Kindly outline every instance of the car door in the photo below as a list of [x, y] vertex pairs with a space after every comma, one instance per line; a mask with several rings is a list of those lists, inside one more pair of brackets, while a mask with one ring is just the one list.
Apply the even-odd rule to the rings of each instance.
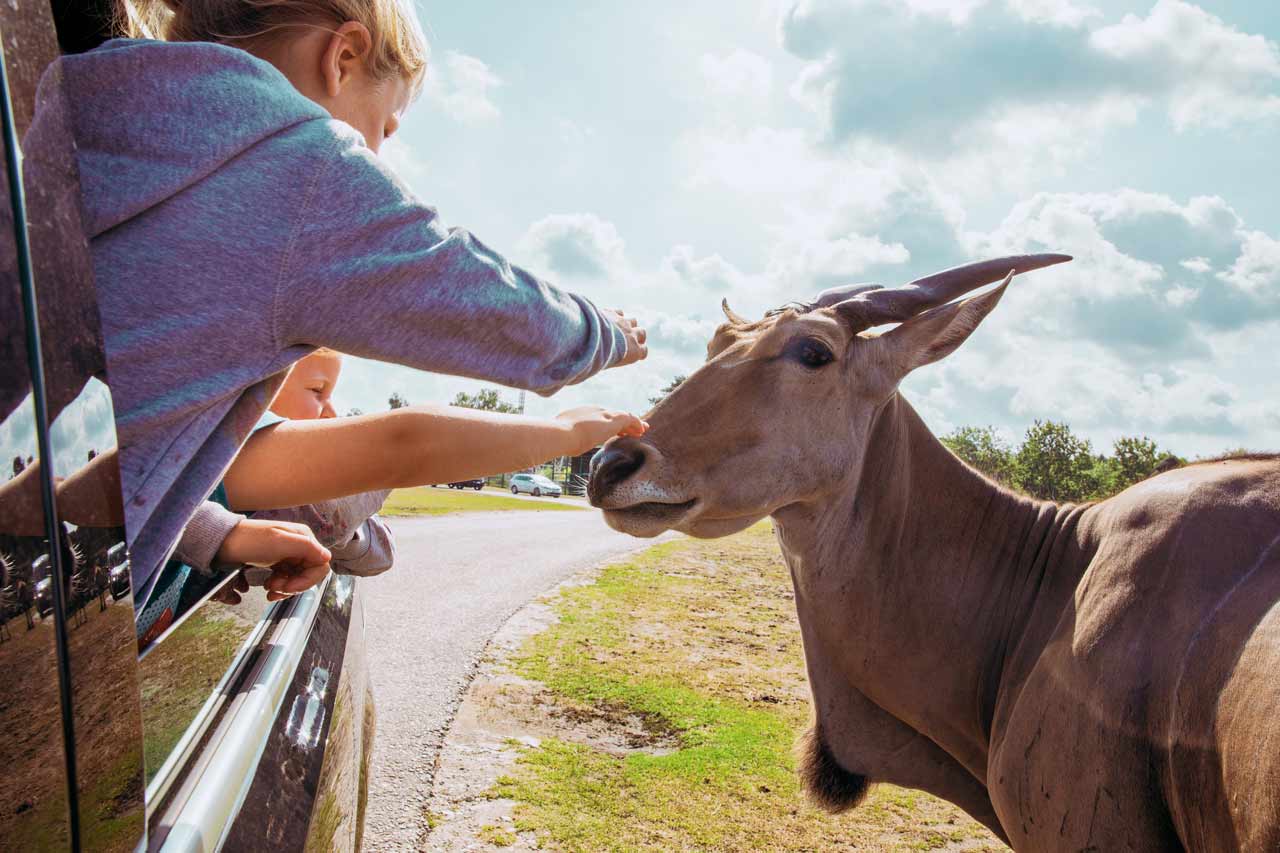
[[0, 456], [6, 468], [0, 494], [0, 850], [258, 849], [266, 845], [344, 850], [358, 848], [373, 713], [363, 655], [363, 617], [354, 579], [335, 576], [304, 594], [269, 606], [260, 592], [235, 607], [216, 600], [216, 583], [189, 602], [166, 632], [140, 654], [121, 503], [111, 391], [100, 327], [89, 245], [82, 226], [70, 107], [49, 64], [62, 52], [89, 49], [104, 39], [110, 2], [0, 3], [5, 151], [0, 219], [0, 322], [5, 326], [0, 356]]

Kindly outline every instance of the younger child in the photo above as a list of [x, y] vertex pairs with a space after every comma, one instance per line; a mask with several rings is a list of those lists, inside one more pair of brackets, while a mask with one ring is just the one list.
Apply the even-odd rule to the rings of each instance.
[[[252, 519], [305, 524], [331, 555], [331, 568], [337, 573], [372, 577], [388, 570], [394, 562], [394, 538], [389, 528], [375, 516], [391, 489], [382, 489], [296, 507], [252, 512]], [[337, 416], [330, 400], [342, 367], [342, 355], [332, 350], [320, 349], [294, 364], [266, 415], [259, 421], [258, 430], [266, 429], [286, 420], [306, 421]], [[219, 541], [232, 532], [242, 516], [210, 501], [196, 513], [203, 519], [200, 528], [208, 538]], [[275, 600], [285, 595], [272, 588], [283, 582], [286, 576], [305, 572], [319, 581], [327, 572], [327, 566], [295, 566], [293, 571], [277, 570], [268, 579], [268, 600]], [[238, 593], [247, 590], [249, 583], [242, 574], [234, 589], [226, 591], [223, 600], [238, 604]], [[190, 547], [185, 533], [179, 550]]]
[[[392, 488], [465, 479], [517, 470], [557, 457], [582, 453], [618, 434], [640, 435], [647, 426], [635, 416], [586, 405], [547, 419], [440, 406], [412, 406], [377, 414], [334, 419], [330, 398], [341, 368], [341, 355], [329, 350], [319, 350], [295, 364], [269, 411], [226, 473], [222, 486], [231, 512], [217, 507], [229, 530], [240, 512], [251, 512], [253, 518], [306, 523], [332, 554], [335, 572], [373, 576], [389, 568], [394, 557], [394, 542], [387, 527], [373, 515]], [[326, 577], [329, 567], [313, 564], [279, 568], [265, 583], [270, 600], [308, 588]]]

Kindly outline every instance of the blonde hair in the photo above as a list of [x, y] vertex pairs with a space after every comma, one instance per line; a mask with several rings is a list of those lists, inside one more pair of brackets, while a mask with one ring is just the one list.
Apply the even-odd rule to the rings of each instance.
[[370, 72], [378, 79], [386, 79], [398, 73], [411, 83], [415, 93], [420, 88], [428, 62], [428, 44], [410, 0], [125, 0], [119, 18], [122, 29], [132, 37], [157, 38], [167, 41], [210, 41], [249, 48], [254, 42], [269, 39], [281, 31], [301, 26], [335, 28], [348, 21], [360, 23], [369, 31], [372, 43], [368, 64]]

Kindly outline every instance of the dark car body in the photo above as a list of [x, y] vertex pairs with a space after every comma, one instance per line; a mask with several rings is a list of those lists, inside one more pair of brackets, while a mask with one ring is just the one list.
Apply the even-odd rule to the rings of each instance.
[[[6, 518], [20, 519], [0, 528], [0, 554], [14, 591], [0, 639], [0, 850], [358, 850], [374, 714], [366, 669], [360, 580], [332, 574], [316, 588], [270, 604], [259, 588], [234, 607], [214, 598], [236, 572], [225, 572], [196, 587], [198, 594], [174, 596], [167, 622], [146, 643], [139, 642], [129, 550], [117, 518], [118, 486], [104, 486], [87, 505], [69, 509], [56, 499], [60, 483], [93, 465], [114, 465], [115, 432], [88, 245], [80, 219], [78, 175], [69, 133], [36, 150], [25, 136], [36, 112], [36, 85], [57, 55], [91, 49], [108, 37], [114, 4], [108, 0], [0, 3], [4, 128], [0, 177], [0, 436], [6, 469]], [[73, 124], [52, 74], [41, 86], [42, 116], [64, 131]], [[33, 606], [44, 619], [28, 619]]]
[[473, 489], [478, 491], [484, 488], [486, 480], [482, 478], [476, 478], [455, 482], [449, 483], [448, 487], [452, 489]]

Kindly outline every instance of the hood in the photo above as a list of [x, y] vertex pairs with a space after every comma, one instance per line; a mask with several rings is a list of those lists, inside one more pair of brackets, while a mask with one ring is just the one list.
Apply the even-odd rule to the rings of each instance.
[[24, 147], [42, 143], [41, 135], [63, 124], [40, 113], [67, 102], [72, 111], [86, 227], [91, 238], [137, 216], [185, 189], [268, 137], [308, 120], [330, 118], [325, 110], [299, 93], [276, 68], [240, 49], [204, 42], [182, 43], [117, 39], [85, 54], [62, 57], [46, 71], [37, 94], [37, 112]]

